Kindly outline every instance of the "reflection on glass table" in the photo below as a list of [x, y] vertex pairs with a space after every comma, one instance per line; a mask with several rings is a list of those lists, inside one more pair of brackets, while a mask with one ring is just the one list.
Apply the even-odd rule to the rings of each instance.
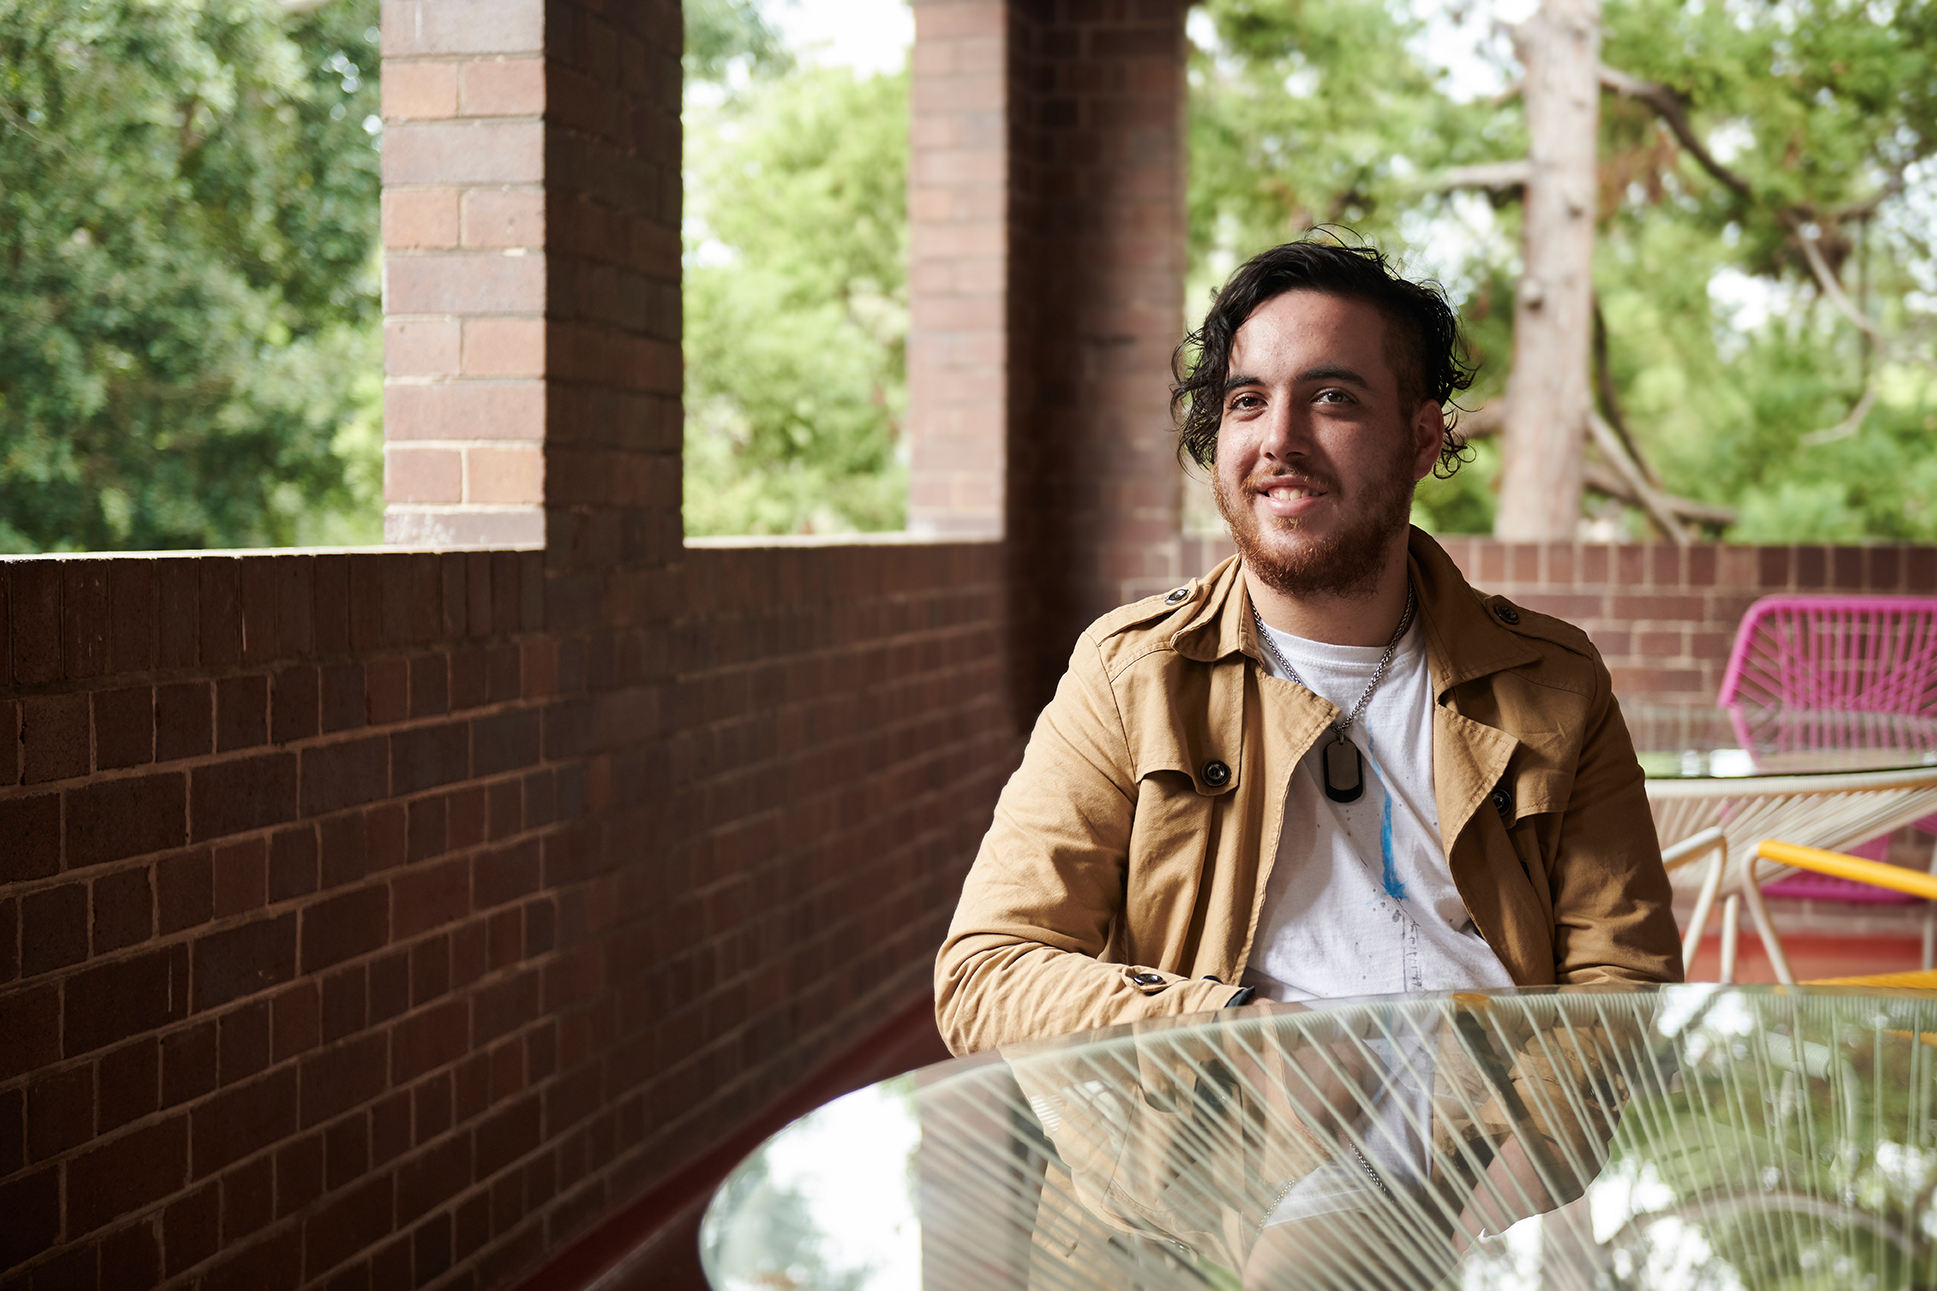
[[1646, 705], [1623, 706], [1639, 759], [1649, 779], [1734, 778], [1762, 775], [1807, 775], [1898, 770], [1937, 766], [1937, 719], [1882, 713], [1742, 706]]
[[1564, 989], [1372, 998], [1303, 1009], [1242, 1009], [1064, 1037], [938, 1065], [840, 1099], [771, 1138], [719, 1189], [701, 1227], [702, 1260], [718, 1291], [1033, 1288], [1580, 1288], [1907, 1288], [1937, 1285], [1937, 995], [1910, 998], [1844, 990], [1684, 986], [1654, 990]]

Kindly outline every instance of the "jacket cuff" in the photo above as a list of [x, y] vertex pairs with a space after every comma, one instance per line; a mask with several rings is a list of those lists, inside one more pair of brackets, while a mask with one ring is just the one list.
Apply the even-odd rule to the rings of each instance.
[[1239, 989], [1222, 1007], [1228, 1008], [1239, 1007], [1254, 1002], [1256, 995], [1255, 988], [1247, 986]]

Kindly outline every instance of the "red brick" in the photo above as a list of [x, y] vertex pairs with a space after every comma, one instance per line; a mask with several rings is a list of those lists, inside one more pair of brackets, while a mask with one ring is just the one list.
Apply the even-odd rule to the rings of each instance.
[[188, 1134], [188, 1118], [178, 1116], [129, 1132], [84, 1154], [68, 1164], [67, 1229], [71, 1237], [89, 1232], [179, 1190], [185, 1182]]
[[389, 788], [389, 742], [381, 735], [304, 749], [302, 753], [302, 815], [317, 816], [373, 801], [384, 796]]
[[60, 795], [55, 792], [0, 800], [0, 838], [8, 839], [8, 845], [0, 850], [0, 884], [50, 876], [59, 872], [61, 857], [60, 817], [61, 813]]
[[87, 957], [88, 938], [87, 917], [87, 890], [84, 884], [68, 884], [27, 894], [21, 898], [20, 969], [22, 976], [30, 976], [80, 962]]
[[315, 1127], [351, 1109], [368, 1103], [386, 1088], [385, 1036], [381, 1033], [363, 1034], [311, 1055], [301, 1062], [301, 1120], [304, 1128]]
[[321, 731], [328, 733], [365, 726], [367, 711], [363, 665], [358, 662], [325, 666], [321, 671]]
[[435, 1216], [419, 1227], [412, 1237], [413, 1262], [419, 1285], [437, 1278], [452, 1266], [452, 1217], [446, 1213]]
[[198, 682], [158, 685], [156, 692], [156, 761], [161, 762], [203, 755], [211, 751], [213, 727], [212, 688], [208, 682]]
[[280, 643], [279, 655], [283, 657], [300, 657], [312, 654], [315, 647], [314, 616], [314, 557], [281, 557], [275, 562], [277, 606], [277, 621]]
[[98, 1064], [99, 1105], [98, 1110], [98, 1131], [104, 1134], [156, 1110], [158, 1106], [160, 1050], [157, 1040], [150, 1035], [105, 1054]]
[[287, 558], [265, 557], [248, 557], [238, 562], [241, 639], [243, 661], [262, 664], [279, 656], [281, 645], [278, 617], [279, 594], [277, 566]]
[[1796, 585], [1799, 589], [1810, 590], [1823, 588], [1828, 581], [1827, 554], [1823, 548], [1811, 546], [1795, 548], [1795, 569]]
[[156, 865], [158, 929], [163, 935], [206, 922], [212, 917], [212, 858], [208, 849], [197, 849], [161, 859]]
[[414, 190], [389, 189], [381, 195], [380, 218], [383, 241], [387, 249], [455, 248], [460, 242], [459, 194], [448, 189]]
[[495, 783], [488, 789], [488, 822], [489, 836], [494, 840], [510, 837], [522, 831], [522, 784], [517, 780]]
[[265, 902], [267, 859], [266, 840], [257, 838], [215, 848], [212, 853], [213, 871], [213, 903], [215, 918], [221, 918], [261, 908]]
[[385, 1174], [369, 1180], [330, 1202], [304, 1224], [304, 1278], [315, 1278], [357, 1253], [374, 1245], [391, 1232], [391, 1217], [394, 1200], [394, 1177]]
[[1864, 568], [1864, 548], [1838, 547], [1829, 552], [1831, 567], [1830, 582], [1837, 590], [1850, 591], [1862, 590], [1868, 585]]
[[286, 914], [199, 936], [194, 943], [194, 995], [196, 1012], [205, 1011], [289, 980], [295, 975], [297, 915]]
[[455, 1213], [453, 1242], [455, 1260], [464, 1261], [482, 1247], [489, 1235], [488, 1196], [480, 1194], [467, 1199], [457, 1207]]
[[162, 1107], [173, 1107], [201, 1096], [216, 1088], [218, 1069], [218, 1037], [216, 1024], [211, 1021], [168, 1034], [160, 1040], [162, 1076]]
[[382, 885], [355, 890], [311, 905], [302, 911], [302, 971], [311, 973], [380, 947], [388, 941], [388, 902], [386, 889]]
[[[441, 571], [443, 562], [438, 554], [429, 552], [411, 553], [409, 566], [412, 589], [410, 601], [411, 618], [410, 641], [417, 646], [427, 646], [439, 640], [443, 632], [442, 582]], [[423, 656], [415, 656], [412, 663], [413, 715], [417, 713], [419, 705], [415, 695], [417, 659]]]
[[396, 59], [385, 60], [382, 87], [382, 114], [386, 120], [406, 120], [420, 118], [447, 118], [457, 116], [458, 88], [458, 69], [456, 64], [445, 62], [419, 62]]
[[306, 1206], [321, 1194], [323, 1186], [323, 1140], [321, 1135], [313, 1134], [292, 1141], [279, 1148], [274, 1157], [278, 1218], [284, 1217]]
[[450, 964], [448, 937], [438, 936], [419, 943], [410, 949], [411, 1003], [419, 1007], [448, 993]]
[[407, 951], [397, 950], [378, 958], [369, 966], [370, 1021], [372, 1025], [387, 1021], [404, 1012], [409, 1006], [409, 957]]
[[414, 728], [391, 735], [390, 760], [393, 793], [406, 794], [466, 779], [471, 773], [469, 724], [459, 721]]
[[200, 663], [210, 666], [233, 665], [241, 660], [240, 560], [230, 557], [205, 556], [197, 561], [200, 639], [199, 644]]
[[184, 1018], [188, 1010], [188, 948], [177, 944], [140, 956], [85, 969], [66, 980], [62, 1031], [64, 1055], [72, 1058]]
[[258, 1073], [268, 1067], [271, 1056], [271, 1028], [270, 1007], [267, 1002], [256, 1002], [223, 1015], [218, 1023], [218, 1084], [226, 1086]]
[[541, 975], [531, 969], [479, 989], [473, 996], [472, 1045], [480, 1046], [509, 1033], [536, 1018], [540, 1010], [539, 988]]
[[18, 918], [17, 901], [11, 897], [0, 898], [0, 982], [12, 982], [19, 974], [18, 936]]
[[21, 735], [23, 783], [33, 784], [82, 776], [88, 774], [90, 758], [90, 736], [89, 703], [87, 694], [27, 696], [21, 700]]
[[14, 682], [23, 686], [60, 681], [64, 665], [62, 645], [62, 571], [58, 561], [26, 561], [10, 562], [7, 571], [10, 580], [11, 656]]
[[338, 1190], [368, 1174], [370, 1167], [368, 1114], [358, 1111], [337, 1121], [323, 1130], [326, 1192]]
[[381, 1167], [397, 1159], [410, 1149], [411, 1103], [409, 1092], [399, 1090], [379, 1099], [370, 1110], [372, 1167]]
[[410, 718], [438, 717], [450, 711], [447, 660], [441, 653], [413, 656], [409, 666]]
[[167, 773], [127, 779], [104, 781], [72, 789], [67, 793], [67, 865], [73, 869], [177, 847], [186, 840], [184, 777], [179, 773]]
[[153, 935], [155, 923], [154, 903], [149, 870], [144, 867], [109, 875], [94, 881], [92, 892], [93, 914], [92, 946], [94, 954], [99, 955], [148, 940]]
[[193, 1179], [200, 1180], [289, 1136], [297, 1130], [297, 1077], [293, 1067], [277, 1067], [255, 1080], [224, 1090], [196, 1107], [190, 1112]]
[[463, 116], [535, 116], [545, 112], [545, 62], [538, 58], [509, 59], [489, 58], [460, 64], [459, 110]]
[[271, 716], [270, 739], [278, 745], [316, 735], [319, 730], [319, 673], [315, 667], [303, 665], [282, 670], [273, 678], [273, 695], [270, 708]]
[[293, 1227], [273, 1232], [252, 1245], [223, 1252], [223, 1258], [200, 1280], [201, 1291], [291, 1291], [302, 1279], [301, 1252], [301, 1232]]
[[315, 557], [313, 578], [315, 649], [319, 656], [341, 655], [350, 648], [348, 619], [349, 583], [349, 557], [340, 555]]
[[108, 670], [117, 674], [148, 673], [155, 665], [156, 644], [155, 617], [157, 589], [155, 563], [147, 560], [116, 560], [109, 563], [108, 576], [111, 626], [109, 639]]
[[161, 1252], [156, 1221], [148, 1218], [109, 1234], [102, 1241], [100, 1249], [100, 1284], [108, 1289], [139, 1291], [158, 1286], [162, 1279]]
[[272, 1001], [272, 1060], [279, 1063], [297, 1054], [306, 1052], [321, 1043], [319, 999], [318, 988], [313, 981], [303, 981], [277, 994]]
[[[488, 185], [539, 183], [543, 180], [543, 128], [538, 122], [456, 122], [430, 121], [393, 123], [384, 133], [383, 178], [385, 185], [443, 184]], [[389, 307], [399, 313], [467, 312], [460, 308], [406, 301]]]
[[200, 632], [199, 559], [176, 558], [155, 561], [157, 585], [157, 665], [162, 668], [189, 667], [198, 663]]
[[10, 1080], [26, 1072], [43, 1068], [61, 1057], [60, 1036], [61, 996], [57, 987], [15, 987], [0, 993], [0, 1081]]
[[297, 757], [294, 753], [277, 752], [198, 767], [190, 773], [190, 816], [193, 840], [199, 841], [251, 830], [294, 819], [297, 814]]
[[262, 745], [268, 739], [268, 677], [260, 675], [222, 678], [216, 684], [216, 712], [215, 731], [217, 752]]
[[417, 862], [441, 855], [446, 849], [446, 803], [441, 797], [416, 800], [408, 805], [407, 860]]
[[371, 725], [380, 725], [404, 721], [408, 715], [408, 661], [399, 657], [371, 660], [366, 666], [367, 693], [366, 708], [367, 721]]
[[539, 1141], [540, 1105], [536, 1095], [529, 1095], [490, 1116], [476, 1130], [476, 1175], [481, 1179], [496, 1174], [499, 1170], [535, 1150]]
[[424, 385], [392, 385], [386, 390], [384, 408], [386, 432], [399, 441], [473, 439], [539, 441], [545, 436], [545, 383], [534, 379], [505, 379], [489, 381], [464, 381]]
[[325, 889], [334, 888], [361, 878], [370, 872], [367, 823], [367, 816], [359, 811], [325, 819], [320, 825], [321, 849], [321, 886]]
[[90, 1139], [94, 1133], [94, 1071], [91, 1064], [81, 1064], [56, 1073], [40, 1075], [28, 1085], [26, 1101], [26, 1135], [28, 1158], [31, 1162], [45, 1161]]
[[92, 697], [96, 766], [101, 769], [124, 768], [153, 761], [155, 738], [154, 693], [150, 686], [94, 693]]
[[465, 650], [452, 655], [450, 663], [449, 696], [452, 712], [485, 704], [489, 697], [489, 673], [485, 653], [479, 650]]
[[467, 1123], [482, 1113], [489, 1104], [488, 1081], [488, 1059], [481, 1053], [462, 1060], [455, 1069], [453, 1083], [453, 1111], [455, 1120], [460, 1124]]
[[267, 899], [273, 903], [316, 891], [318, 884], [318, 848], [316, 826], [306, 824], [278, 831], [271, 839], [268, 868]]
[[167, 1275], [173, 1276], [207, 1259], [217, 1249], [219, 1226], [219, 1195], [217, 1187], [212, 1184], [188, 1194], [168, 1205], [163, 1214], [164, 1249]]
[[387, 448], [385, 458], [384, 499], [390, 504], [455, 504], [463, 501], [463, 454], [454, 448], [410, 448], [399, 445]]
[[406, 813], [402, 804], [392, 801], [379, 803], [367, 811], [368, 857], [369, 872], [376, 873], [404, 865], [407, 859], [407, 830]]
[[[11, 786], [19, 783], [21, 771], [20, 706], [16, 700], [5, 698], [0, 700], [0, 786]], [[4, 610], [0, 609], [0, 631], [5, 631]]]
[[273, 1159], [264, 1155], [225, 1173], [220, 1182], [222, 1217], [222, 1238], [225, 1246], [233, 1247], [263, 1229], [274, 1216]]
[[51, 1167], [0, 1182], [0, 1214], [7, 1215], [7, 1223], [0, 1225], [0, 1267], [14, 1268], [53, 1245], [60, 1232], [60, 1172], [58, 1167]]

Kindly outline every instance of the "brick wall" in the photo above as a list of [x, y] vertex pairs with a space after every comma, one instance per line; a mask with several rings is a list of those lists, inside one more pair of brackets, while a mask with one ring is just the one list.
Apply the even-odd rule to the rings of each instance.
[[999, 550], [987, 545], [694, 551], [659, 582], [667, 617], [654, 631], [553, 632], [541, 553], [384, 554], [5, 561], [0, 775], [0, 1264], [3, 1286], [502, 1286], [738, 1124], [858, 1032], [921, 993], [964, 865], [1015, 750], [996, 684]]
[[[1749, 605], [1759, 597], [1793, 591], [1937, 595], [1937, 548], [1898, 545], [1751, 547], [1704, 544], [1681, 548], [1666, 544], [1508, 543], [1484, 537], [1445, 536], [1440, 541], [1471, 582], [1485, 590], [1509, 596], [1521, 605], [1566, 619], [1587, 631], [1610, 668], [1616, 691], [1625, 698], [1654, 703], [1711, 703], [1717, 694], [1738, 623]], [[1186, 560], [1193, 571], [1206, 570], [1233, 551], [1221, 536], [1186, 539]]]

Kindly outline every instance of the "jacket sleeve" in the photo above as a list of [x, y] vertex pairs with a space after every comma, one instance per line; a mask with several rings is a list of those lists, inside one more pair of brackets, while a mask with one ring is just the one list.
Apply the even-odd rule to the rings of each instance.
[[1604, 666], [1593, 660], [1597, 687], [1549, 875], [1553, 903], [1555, 980], [1566, 985], [1605, 983], [1671, 983], [1683, 980], [1679, 935], [1671, 907], [1671, 889], [1662, 861], [1642, 771]]
[[936, 962], [935, 991], [938, 1026], [952, 1052], [962, 1054], [1026, 1040], [1152, 1017], [1215, 1009], [1229, 1002], [1236, 988], [1208, 980], [1194, 981], [1150, 967], [1100, 961], [1123, 910], [1126, 867], [1139, 788], [1123, 724], [1096, 642], [1087, 633], [1079, 639], [1068, 670], [1034, 728], [1020, 766], [1003, 790]]

